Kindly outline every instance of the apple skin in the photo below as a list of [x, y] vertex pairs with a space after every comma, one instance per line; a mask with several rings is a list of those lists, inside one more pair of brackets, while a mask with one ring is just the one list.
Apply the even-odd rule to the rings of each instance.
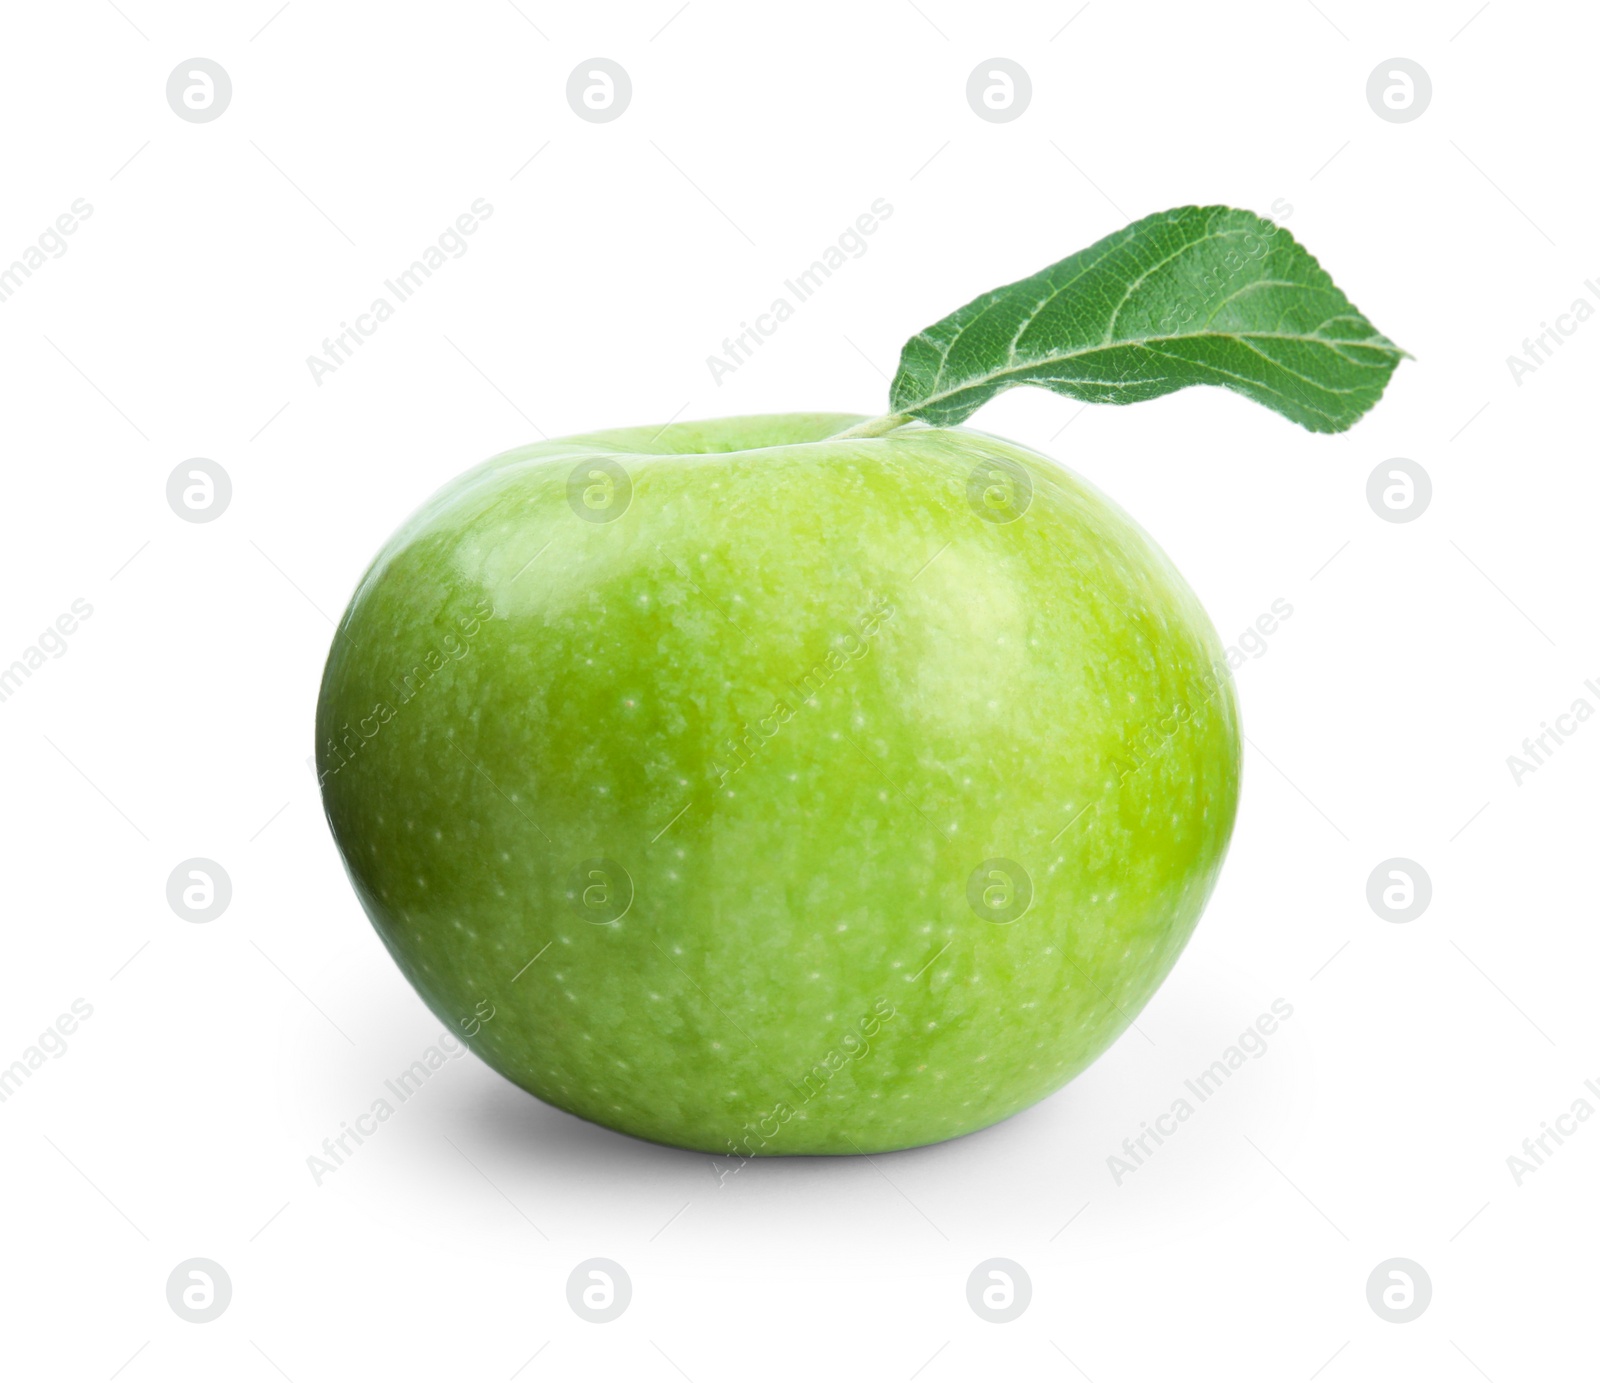
[[392, 537], [358, 587], [331, 647], [317, 710], [318, 764], [328, 819], [360, 901], [403, 972], [431, 1009], [505, 1077], [560, 1109], [642, 1138], [731, 1156], [868, 1153], [932, 1143], [987, 1126], [1035, 1103], [1085, 1069], [1132, 1021], [1176, 961], [1214, 884], [1234, 822], [1241, 764], [1237, 706], [1221, 643], [1195, 596], [1155, 544], [1101, 494], [1048, 459], [974, 430], [911, 427], [880, 437], [835, 438], [856, 416], [802, 413], [594, 433], [509, 451], [449, 483]]

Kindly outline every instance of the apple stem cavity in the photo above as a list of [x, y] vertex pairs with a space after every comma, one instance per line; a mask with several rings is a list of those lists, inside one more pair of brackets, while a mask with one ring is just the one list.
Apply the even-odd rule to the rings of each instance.
[[892, 412], [876, 417], [868, 419], [834, 435], [830, 440], [846, 438], [870, 438], [884, 435], [914, 421], [913, 417], [910, 413]]

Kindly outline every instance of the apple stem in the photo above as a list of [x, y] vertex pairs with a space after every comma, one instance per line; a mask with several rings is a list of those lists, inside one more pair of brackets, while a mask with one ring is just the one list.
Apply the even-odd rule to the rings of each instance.
[[866, 420], [836, 434], [830, 440], [850, 438], [878, 437], [899, 428], [914, 420], [910, 414], [893, 412]]

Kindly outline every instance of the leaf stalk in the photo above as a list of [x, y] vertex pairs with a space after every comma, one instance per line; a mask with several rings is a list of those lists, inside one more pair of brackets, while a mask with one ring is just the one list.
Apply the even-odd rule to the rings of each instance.
[[834, 435], [830, 440], [879, 437], [893, 431], [914, 420], [910, 413], [891, 412], [874, 418], [868, 419]]

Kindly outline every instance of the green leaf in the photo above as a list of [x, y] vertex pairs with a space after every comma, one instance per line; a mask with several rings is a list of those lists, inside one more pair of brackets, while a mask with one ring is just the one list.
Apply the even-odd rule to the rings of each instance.
[[1218, 385], [1240, 392], [1315, 432], [1345, 431], [1376, 403], [1404, 352], [1376, 330], [1289, 232], [1247, 211], [1221, 207], [1183, 207], [1147, 217], [1030, 277], [984, 294], [906, 342], [891, 390], [891, 409], [937, 426], [958, 425], [995, 394], [1018, 385], [1039, 385], [1084, 402], [1123, 404], [1144, 401], [1196, 384]]

